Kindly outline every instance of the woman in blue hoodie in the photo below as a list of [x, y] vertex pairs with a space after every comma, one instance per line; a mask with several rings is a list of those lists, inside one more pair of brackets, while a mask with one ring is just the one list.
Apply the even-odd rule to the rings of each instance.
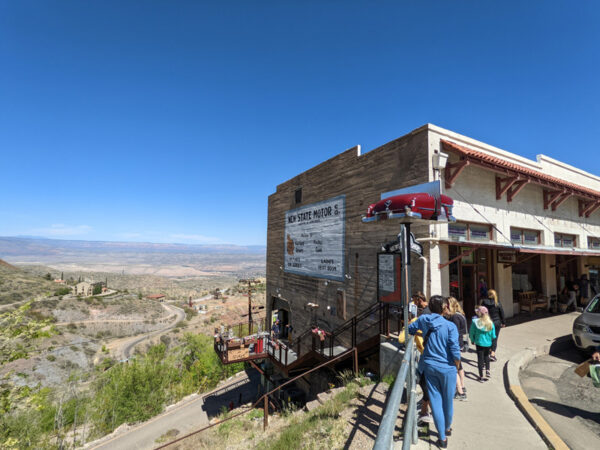
[[424, 350], [419, 361], [418, 371], [424, 374], [430, 401], [434, 422], [439, 435], [437, 445], [442, 448], [447, 448], [447, 437], [450, 433], [453, 415], [453, 402], [455, 391], [457, 370], [461, 357], [458, 341], [458, 332], [456, 326], [441, 316], [446, 300], [442, 297], [437, 295], [430, 298], [429, 307], [432, 313], [420, 316], [415, 322], [409, 324], [408, 331], [411, 335], [417, 334], [418, 329], [422, 331], [424, 338]]

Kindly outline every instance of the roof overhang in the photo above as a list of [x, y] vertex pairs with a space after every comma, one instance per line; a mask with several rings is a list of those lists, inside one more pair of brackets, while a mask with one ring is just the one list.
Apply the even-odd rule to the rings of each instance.
[[459, 156], [459, 161], [447, 164], [445, 170], [445, 186], [450, 189], [464, 168], [471, 164], [496, 173], [496, 197], [499, 201], [505, 193], [508, 202], [512, 201], [517, 194], [528, 184], [534, 184], [544, 188], [544, 210], [550, 207], [554, 210], [572, 196], [579, 198], [579, 216], [589, 217], [592, 213], [600, 207], [600, 192], [547, 174], [493, 155], [466, 147], [450, 141], [441, 140], [443, 150]]

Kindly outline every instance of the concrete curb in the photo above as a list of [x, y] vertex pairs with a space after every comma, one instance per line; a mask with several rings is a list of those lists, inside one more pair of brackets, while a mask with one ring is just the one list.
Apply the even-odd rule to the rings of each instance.
[[551, 448], [559, 450], [570, 450], [566, 444], [558, 435], [529, 401], [521, 386], [519, 376], [520, 370], [535, 358], [541, 356], [549, 354], [551, 349], [556, 350], [570, 347], [570, 336], [558, 338], [550, 344], [535, 348], [529, 348], [517, 353], [507, 361], [505, 368], [508, 395], [514, 400], [518, 407], [542, 438]]

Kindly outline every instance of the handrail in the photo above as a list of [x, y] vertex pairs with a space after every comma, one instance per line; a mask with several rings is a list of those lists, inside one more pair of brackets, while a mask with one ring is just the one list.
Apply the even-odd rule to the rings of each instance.
[[295, 377], [282, 384], [276, 388], [267, 393], [262, 396], [255, 402], [251, 406], [246, 408], [242, 411], [226, 418], [183, 436], [158, 447], [155, 450], [163, 449], [178, 442], [188, 438], [205, 430], [221, 424], [227, 421], [244, 414], [253, 409], [262, 402], [264, 402], [265, 413], [264, 420], [264, 429], [268, 424], [268, 409], [267, 404], [269, 396], [271, 395], [285, 386], [306, 375], [324, 367], [340, 359], [345, 358], [353, 353], [354, 361], [355, 376], [358, 372], [358, 355], [356, 349], [352, 348], [334, 358]]
[[407, 389], [408, 391], [407, 396], [408, 408], [405, 416], [403, 430], [403, 450], [410, 448], [411, 444], [416, 444], [417, 437], [416, 428], [416, 372], [415, 368], [416, 362], [416, 356], [414, 353], [414, 337], [411, 335], [405, 348], [405, 352], [391, 393], [388, 398], [387, 405], [381, 421], [373, 450], [390, 450], [393, 446], [393, 434], [398, 414], [399, 407], [408, 377]]
[[[389, 319], [390, 304], [376, 302], [341, 324], [331, 332], [327, 332], [325, 339], [319, 342], [315, 337], [312, 327], [306, 330], [295, 338], [285, 344], [275, 337], [271, 338], [264, 336], [265, 342], [264, 351], [259, 354], [253, 354], [250, 358], [255, 359], [266, 356], [271, 356], [277, 363], [286, 367], [289, 363], [289, 351], [296, 353], [293, 362], [301, 360], [305, 355], [316, 352], [326, 358], [332, 358], [334, 354], [334, 348], [338, 345], [345, 348], [353, 348], [377, 334], [390, 334]], [[219, 346], [215, 341], [215, 350], [220, 356], [223, 363], [229, 363], [227, 338], [223, 339], [225, 344]], [[378, 319], [370, 323], [365, 323], [372, 315], [378, 313]], [[273, 350], [269, 350], [269, 345], [273, 345]], [[373, 332], [373, 336], [364, 336]], [[248, 330], [252, 330], [251, 324]], [[378, 330], [374, 329], [379, 326]]]

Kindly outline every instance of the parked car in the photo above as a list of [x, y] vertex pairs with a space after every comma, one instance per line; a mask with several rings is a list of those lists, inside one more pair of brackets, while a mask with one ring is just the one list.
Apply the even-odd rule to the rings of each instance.
[[383, 199], [376, 203], [369, 205], [366, 216], [362, 221], [367, 222], [391, 218], [400, 218], [411, 217], [429, 220], [436, 220], [439, 218], [445, 218], [450, 221], [456, 220], [452, 217], [453, 199], [445, 195], [441, 195], [439, 201], [433, 196], [427, 193], [408, 193]]
[[600, 345], [600, 294], [597, 294], [587, 305], [580, 316], [574, 321], [572, 335], [573, 340], [577, 348], [586, 351], [590, 351]]

